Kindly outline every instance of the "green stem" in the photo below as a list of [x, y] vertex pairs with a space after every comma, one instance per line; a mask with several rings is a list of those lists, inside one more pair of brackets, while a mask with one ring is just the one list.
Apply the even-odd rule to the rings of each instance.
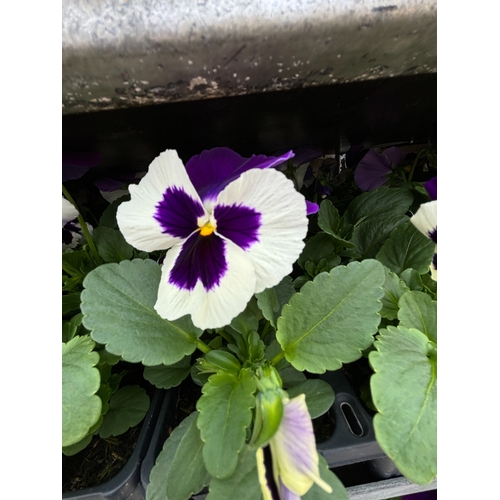
[[96, 247], [91, 236], [85, 221], [76, 203], [64, 185], [62, 185], [62, 191], [65, 196], [73, 205], [77, 209], [78, 213], [78, 220], [87, 242], [95, 258], [98, 265], [104, 264], [101, 258], [99, 255]]
[[270, 362], [272, 365], [276, 365], [285, 355], [284, 351], [281, 351], [273, 357], [270, 361]]
[[271, 326], [270, 322], [268, 320], [266, 324], [264, 327], [261, 336], [260, 334], [261, 339], [264, 339], [266, 336]]
[[408, 176], [408, 182], [411, 182], [412, 177], [418, 161], [420, 157], [424, 150], [422, 149], [417, 155], [412, 165], [410, 172]]
[[212, 350], [209, 346], [202, 341], [198, 339], [197, 344], [197, 348], [201, 351], [206, 354]]

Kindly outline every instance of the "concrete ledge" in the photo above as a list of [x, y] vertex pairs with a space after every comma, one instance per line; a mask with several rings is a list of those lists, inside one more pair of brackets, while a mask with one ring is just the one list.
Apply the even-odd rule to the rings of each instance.
[[62, 113], [122, 108], [181, 101], [230, 96], [407, 75], [437, 72], [436, 44], [437, 0], [181, 0], [63, 0], [63, 54]]

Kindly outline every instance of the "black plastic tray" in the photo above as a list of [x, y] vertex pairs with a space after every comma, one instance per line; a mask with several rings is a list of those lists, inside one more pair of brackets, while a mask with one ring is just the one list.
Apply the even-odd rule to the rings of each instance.
[[385, 479], [402, 476], [400, 472], [389, 457], [382, 450], [376, 440], [372, 422], [372, 417], [365, 409], [361, 401], [354, 391], [342, 370], [322, 374], [319, 378], [329, 383], [335, 392], [335, 400], [329, 411], [335, 422], [334, 430], [330, 438], [318, 444], [318, 451], [325, 459], [330, 467], [342, 481], [345, 486], [351, 486], [381, 479]]
[[169, 391], [161, 390], [157, 389], [154, 394], [148, 411], [144, 419], [137, 443], [131, 456], [122, 470], [114, 477], [108, 481], [100, 485], [91, 487], [76, 491], [63, 493], [61, 498], [68, 500], [143, 500], [145, 491], [141, 483], [141, 466], [149, 447], [153, 434], [157, 427], [157, 423], [164, 401], [170, 397]]

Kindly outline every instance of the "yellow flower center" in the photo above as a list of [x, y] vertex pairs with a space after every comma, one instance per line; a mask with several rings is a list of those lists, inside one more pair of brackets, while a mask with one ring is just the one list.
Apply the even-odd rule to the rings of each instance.
[[200, 228], [200, 232], [201, 236], [207, 236], [211, 234], [215, 231], [216, 227], [215, 224], [210, 223], [212, 222], [208, 222], [201, 226]]

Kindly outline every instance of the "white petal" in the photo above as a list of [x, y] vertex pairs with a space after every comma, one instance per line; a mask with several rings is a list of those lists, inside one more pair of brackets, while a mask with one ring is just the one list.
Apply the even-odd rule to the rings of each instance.
[[131, 200], [120, 205], [117, 211], [117, 220], [119, 228], [127, 241], [136, 248], [148, 252], [170, 248], [183, 239], [162, 232], [162, 227], [154, 217], [157, 204], [163, 199], [163, 195], [167, 188], [176, 186], [181, 189], [201, 204], [201, 201], [188, 176], [185, 168], [175, 150], [167, 150], [154, 159], [149, 168], [148, 172], [141, 180], [138, 185], [130, 185], [129, 189], [131, 196]]
[[66, 198], [62, 197], [62, 227], [63, 227], [69, 222], [73, 220], [78, 217], [78, 211], [71, 202], [69, 202]]
[[242, 249], [225, 238], [225, 244], [227, 270], [217, 286], [207, 292], [199, 279], [193, 290], [189, 291], [169, 282], [170, 273], [181, 250], [181, 245], [176, 245], [168, 251], [163, 264], [161, 277], [155, 309], [161, 317], [171, 320], [177, 319], [190, 313], [194, 325], [202, 329], [223, 327], [229, 324], [233, 318], [243, 311], [254, 293], [255, 285], [255, 276], [251, 261]]
[[430, 238], [430, 234], [437, 228], [437, 200], [435, 200], [430, 202], [424, 203], [420, 206], [416, 213], [412, 216], [410, 220], [418, 230], [426, 236]]
[[259, 241], [245, 251], [253, 264], [257, 278], [255, 292], [257, 293], [279, 283], [283, 277], [291, 273], [294, 263], [298, 258], [304, 247], [303, 240], [307, 233], [308, 223], [305, 198], [295, 190], [293, 183], [281, 173], [273, 169], [264, 170], [258, 169], [253, 169], [244, 173], [237, 179], [229, 184], [219, 195], [216, 204], [221, 205], [241, 204], [254, 209], [262, 215], [262, 224], [259, 233]]

